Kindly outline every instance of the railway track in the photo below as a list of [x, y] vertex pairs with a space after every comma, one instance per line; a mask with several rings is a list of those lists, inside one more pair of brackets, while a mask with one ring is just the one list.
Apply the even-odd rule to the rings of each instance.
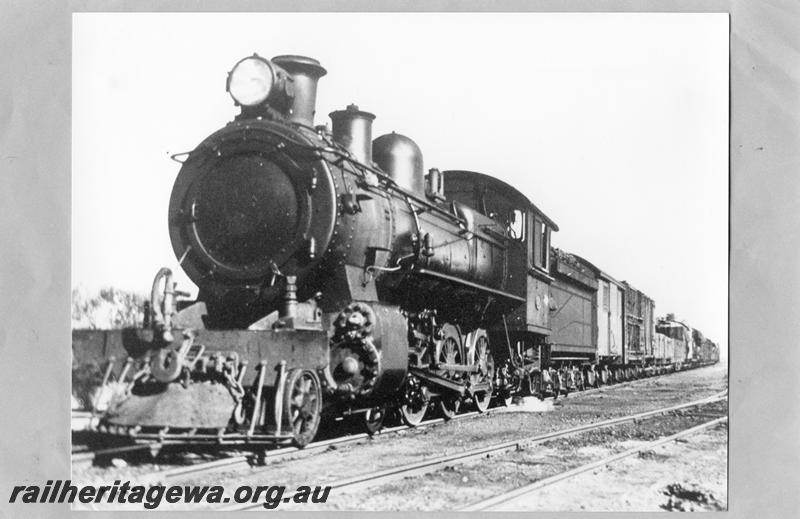
[[548, 486], [577, 476], [584, 473], [610, 464], [623, 459], [657, 447], [684, 437], [699, 433], [727, 421], [728, 417], [719, 417], [706, 422], [700, 425], [684, 430], [672, 435], [632, 448], [620, 453], [566, 471], [494, 497], [474, 503], [461, 509], [461, 511], [497, 511], [502, 506], [512, 505], [515, 501], [527, 498], [537, 491]]
[[[314, 442], [301, 449], [294, 447], [281, 447], [261, 452], [223, 458], [216, 460], [171, 468], [140, 476], [141, 481], [153, 483], [176, 480], [185, 477], [223, 470], [233, 470], [248, 466], [266, 464], [295, 457], [303, 457], [322, 452], [334, 446], [340, 446], [365, 440], [371, 437], [366, 433], [360, 433]], [[161, 443], [154, 441], [94, 450], [90, 450], [84, 446], [75, 446], [72, 455], [72, 466], [84, 466], [100, 461], [149, 451], [154, 455], [164, 447]], [[472, 418], [481, 414], [475, 411], [455, 415], [452, 419], [436, 418], [424, 421], [415, 427], [411, 427], [402, 425], [383, 429], [375, 436], [395, 434], [411, 430], [422, 430], [451, 421]], [[679, 372], [669, 372], [662, 374], [571, 392], [572, 396], [579, 396], [602, 392], [668, 376]], [[484, 415], [489, 415], [509, 409], [501, 406], [489, 409]], [[541, 399], [545, 401], [552, 401], [557, 398], [552, 395]]]
[[[709, 397], [691, 402], [636, 414], [583, 425], [559, 431], [527, 437], [464, 451], [456, 454], [443, 456], [401, 466], [347, 478], [332, 482], [327, 485], [339, 492], [353, 492], [382, 485], [399, 479], [422, 475], [440, 470], [446, 467], [469, 462], [490, 456], [494, 456], [531, 445], [578, 434], [602, 428], [641, 420], [720, 401], [727, 399], [727, 391]], [[219, 510], [232, 511], [262, 509], [262, 502], [225, 506]], [[294, 495], [288, 495], [283, 501], [290, 502]], [[672, 440], [664, 438], [664, 442]]]
[[84, 446], [78, 446], [72, 451], [71, 459], [73, 466], [80, 465], [90, 464], [100, 459], [107, 459], [126, 455], [135, 452], [149, 451], [156, 452], [161, 446], [156, 442], [112, 447], [96, 450], [89, 450]]
[[[358, 433], [314, 442], [301, 449], [294, 447], [282, 447], [258, 453], [253, 453], [168, 469], [150, 474], [146, 474], [140, 478], [146, 482], [156, 482], [176, 479], [181, 476], [187, 476], [256, 464], [266, 464], [296, 456], [306, 456], [325, 451], [331, 447], [354, 443], [368, 439], [370, 435], [366, 433]], [[72, 465], [88, 464], [102, 459], [150, 450], [157, 453], [162, 447], [158, 441], [102, 449], [91, 451], [80, 445], [72, 453]], [[382, 436], [412, 430], [421, 430], [449, 421], [442, 418], [435, 418], [423, 422], [416, 427], [398, 426], [383, 429], [373, 436]], [[461, 420], [477, 416], [479, 412], [468, 412], [456, 416], [450, 420]], [[496, 413], [497, 407], [484, 414]]]

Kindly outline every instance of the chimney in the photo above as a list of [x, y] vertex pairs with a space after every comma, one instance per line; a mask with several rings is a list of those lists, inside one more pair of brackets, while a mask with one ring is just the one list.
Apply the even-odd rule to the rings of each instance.
[[313, 127], [315, 110], [317, 84], [319, 79], [328, 73], [317, 60], [308, 57], [289, 55], [273, 57], [272, 62], [285, 70], [292, 76], [294, 95], [289, 119], [294, 122]]

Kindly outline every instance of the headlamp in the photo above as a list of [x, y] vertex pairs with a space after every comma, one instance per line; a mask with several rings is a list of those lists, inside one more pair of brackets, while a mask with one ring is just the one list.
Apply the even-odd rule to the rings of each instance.
[[227, 84], [227, 90], [235, 101], [240, 105], [249, 107], [263, 103], [268, 98], [276, 80], [276, 72], [274, 67], [269, 61], [254, 54], [253, 56], [245, 58], [236, 63], [228, 75]]

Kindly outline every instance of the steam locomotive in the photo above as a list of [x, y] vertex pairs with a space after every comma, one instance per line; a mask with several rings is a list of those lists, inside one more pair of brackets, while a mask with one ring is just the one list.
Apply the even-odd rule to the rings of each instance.
[[[525, 391], [541, 396], [634, 377], [676, 364], [674, 352], [685, 347], [680, 363], [690, 358], [685, 335], [672, 334], [674, 320], [654, 323], [652, 301], [625, 283], [620, 283], [581, 258], [550, 247], [550, 237], [559, 226], [517, 189], [486, 174], [468, 171], [423, 170], [423, 155], [412, 139], [394, 132], [372, 140], [373, 115], [353, 105], [330, 114], [332, 127], [314, 125], [316, 89], [326, 70], [313, 58], [281, 55], [270, 60], [254, 54], [237, 62], [227, 76], [227, 89], [241, 113], [184, 156], [169, 202], [169, 234], [178, 263], [200, 289], [196, 301], [177, 290], [170, 269], [161, 269], [154, 279], [145, 325], [135, 329], [73, 332], [73, 352], [78, 364], [100, 358], [107, 363], [101, 384], [110, 401], [103, 407], [99, 428], [103, 432], [171, 443], [257, 444], [290, 442], [303, 447], [315, 437], [324, 418], [346, 415], [360, 416], [367, 431], [376, 432], [388, 414], [396, 412], [405, 424], [417, 425], [432, 408], [451, 418], [465, 402], [484, 412], [493, 400], [506, 402]], [[669, 338], [657, 353], [655, 334]]]

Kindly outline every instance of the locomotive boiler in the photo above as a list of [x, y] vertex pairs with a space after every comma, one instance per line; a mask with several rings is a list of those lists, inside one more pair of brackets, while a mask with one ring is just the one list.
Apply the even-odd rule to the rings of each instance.
[[[314, 58], [281, 55], [270, 60], [254, 55], [240, 60], [228, 74], [227, 89], [241, 113], [183, 157], [169, 203], [169, 234], [178, 263], [199, 288], [197, 300], [190, 301], [174, 286], [170, 269], [161, 269], [154, 280], [146, 328], [112, 333], [101, 340], [123, 352], [128, 362], [105, 372], [105, 384], [114, 394], [100, 424], [107, 431], [177, 442], [184, 440], [226, 442], [292, 441], [301, 446], [312, 440], [324, 415], [361, 414], [369, 431], [377, 429], [389, 409], [397, 409], [405, 424], [418, 424], [431, 406], [451, 417], [465, 401], [484, 411], [495, 393], [508, 393], [512, 383], [507, 369], [496, 369], [495, 358], [507, 362], [514, 354], [506, 340], [499, 349], [490, 345], [490, 332], [504, 323], [506, 339], [517, 328], [545, 321], [547, 313], [538, 299], [547, 298], [546, 267], [540, 266], [539, 283], [531, 285], [528, 261], [536, 235], [536, 254], [546, 259], [550, 228], [558, 228], [519, 192], [492, 177], [470, 172], [425, 171], [421, 149], [409, 138], [395, 132], [372, 139], [371, 128], [375, 116], [353, 105], [330, 114], [332, 127], [314, 125], [316, 88], [326, 71]], [[511, 313], [525, 304], [528, 290], [537, 297], [536, 308], [514, 321]]]

